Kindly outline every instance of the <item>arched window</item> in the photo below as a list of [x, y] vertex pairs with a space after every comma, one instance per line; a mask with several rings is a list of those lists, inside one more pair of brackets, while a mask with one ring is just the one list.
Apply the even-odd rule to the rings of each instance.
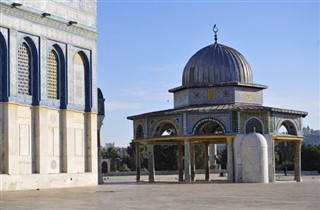
[[31, 95], [31, 57], [30, 50], [28, 46], [24, 41], [23, 43], [21, 43], [18, 49], [18, 94]]
[[255, 132], [262, 134], [263, 132], [263, 126], [262, 124], [259, 120], [255, 118], [252, 118], [248, 121], [247, 122], [245, 126], [245, 129], [246, 133], [250, 133]]
[[75, 102], [78, 104], [84, 104], [85, 100], [85, 88], [84, 90], [85, 84], [85, 80], [84, 76], [85, 70], [85, 65], [84, 61], [82, 57], [78, 52], [75, 57], [74, 68], [74, 77], [75, 81], [74, 82], [75, 84], [74, 89], [75, 87], [74, 94], [75, 92], [74, 98], [75, 96]]
[[59, 80], [58, 78], [59, 66], [57, 53], [53, 50], [52, 49], [49, 53], [47, 61], [47, 90], [48, 98], [57, 99], [59, 99]]

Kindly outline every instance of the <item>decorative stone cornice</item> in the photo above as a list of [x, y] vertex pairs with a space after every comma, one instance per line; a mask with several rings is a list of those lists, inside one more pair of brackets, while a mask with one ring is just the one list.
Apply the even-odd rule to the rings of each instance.
[[42, 14], [39, 10], [39, 13], [24, 10], [24, 9], [17, 8], [13, 8], [8, 5], [0, 3], [0, 14], [1, 12], [0, 21], [1, 25], [11, 28], [16, 28], [17, 21], [2, 21], [3, 16], [4, 14], [17, 17], [26, 20], [43, 25], [49, 27], [60, 30], [77, 35], [83, 36], [92, 39], [96, 39], [98, 34], [96, 30], [96, 29], [84, 26], [79, 24], [73, 25], [68, 24], [70, 20], [65, 19], [53, 16], [47, 17], [42, 17]]

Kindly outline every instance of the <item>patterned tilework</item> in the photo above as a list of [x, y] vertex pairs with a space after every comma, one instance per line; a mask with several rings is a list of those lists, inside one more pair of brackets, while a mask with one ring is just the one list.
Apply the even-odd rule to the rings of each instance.
[[233, 86], [226, 86], [224, 87], [213, 87], [195, 88], [185, 89], [178, 91], [174, 93], [174, 104], [175, 108], [181, 107], [189, 105], [214, 104], [218, 104], [239, 103], [247, 103], [262, 104], [262, 90], [259, 90], [252, 88]]
[[238, 112], [236, 111], [232, 111], [231, 115], [232, 117], [232, 132], [234, 133], [238, 133]]
[[245, 125], [248, 120], [253, 117], [254, 117], [260, 120], [263, 124], [263, 131], [264, 133], [268, 133], [269, 131], [268, 121], [269, 119], [268, 112], [257, 112], [245, 111], [240, 113], [240, 129], [241, 133], [245, 133]]
[[262, 92], [263, 91], [255, 89], [251, 88], [242, 87], [238, 87], [236, 88], [235, 89], [235, 101], [241, 103], [250, 103], [261, 104], [263, 103], [263, 99]]
[[35, 10], [44, 11], [53, 15], [61, 19], [71, 20], [75, 20], [79, 23], [96, 29], [96, 23], [97, 5], [96, 0], [84, 0], [86, 1], [80, 0], [57, 0], [41, 1], [19, 0], [6, 0], [8, 3], [13, 2], [17, 3], [21, 3], [26, 9], [31, 8]]

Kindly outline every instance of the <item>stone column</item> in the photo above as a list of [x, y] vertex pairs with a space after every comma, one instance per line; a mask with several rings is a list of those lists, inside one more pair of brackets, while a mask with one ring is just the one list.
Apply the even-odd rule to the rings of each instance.
[[301, 142], [299, 141], [295, 141], [294, 144], [295, 151], [294, 152], [294, 179], [296, 182], [300, 182], [302, 181], [301, 176]]
[[227, 179], [230, 183], [234, 182], [234, 164], [233, 157], [234, 159], [233, 154], [233, 140], [231, 139], [227, 139], [227, 171], [228, 175]]
[[217, 164], [216, 162], [215, 155], [217, 155], [217, 144], [210, 144], [209, 146], [209, 150], [210, 156], [209, 154], [210, 158], [210, 166], [216, 165]]
[[205, 164], [205, 181], [209, 181], [210, 179], [210, 167], [209, 152], [209, 144], [207, 143], [205, 143], [204, 146], [205, 147], [204, 152], [205, 158], [204, 156]]
[[[102, 169], [102, 165], [101, 158], [102, 160], [101, 151], [101, 138], [100, 131], [103, 124], [104, 115], [98, 115], [97, 118], [97, 145], [98, 163], [98, 182], [99, 184], [103, 184], [104, 183], [103, 178]], [[109, 164], [108, 164], [109, 166], [111, 165]]]
[[270, 178], [269, 182], [275, 182], [275, 145], [274, 147], [275, 143], [274, 139], [272, 139], [272, 176]]
[[185, 182], [187, 183], [191, 183], [191, 158], [192, 160], [191, 155], [190, 148], [191, 146], [189, 141], [185, 141], [184, 145], [185, 153], [185, 162], [184, 160], [185, 168], [184, 166], [185, 170]]
[[190, 151], [191, 159], [191, 181], [194, 182], [196, 181], [195, 174], [195, 146], [193, 143], [191, 146], [191, 153]]
[[136, 181], [139, 182], [140, 180], [141, 165], [140, 152], [140, 143], [135, 143], [135, 147], [136, 159]]
[[154, 145], [152, 144], [148, 144], [148, 166], [149, 178], [149, 182], [155, 182], [155, 173], [154, 156]]
[[178, 175], [179, 173], [178, 178], [179, 182], [182, 182], [183, 180], [183, 145], [178, 145], [178, 162], [177, 160], [178, 164]]

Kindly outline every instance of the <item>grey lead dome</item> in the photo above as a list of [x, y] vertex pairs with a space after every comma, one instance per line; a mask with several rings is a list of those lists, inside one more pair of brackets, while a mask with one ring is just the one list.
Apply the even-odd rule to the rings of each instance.
[[182, 86], [188, 87], [197, 86], [202, 86], [221, 85], [224, 83], [230, 83], [251, 84], [253, 83], [251, 67], [247, 61], [239, 52], [234, 49], [224, 45], [216, 43], [203, 48], [196, 53], [190, 58], [183, 71]]

